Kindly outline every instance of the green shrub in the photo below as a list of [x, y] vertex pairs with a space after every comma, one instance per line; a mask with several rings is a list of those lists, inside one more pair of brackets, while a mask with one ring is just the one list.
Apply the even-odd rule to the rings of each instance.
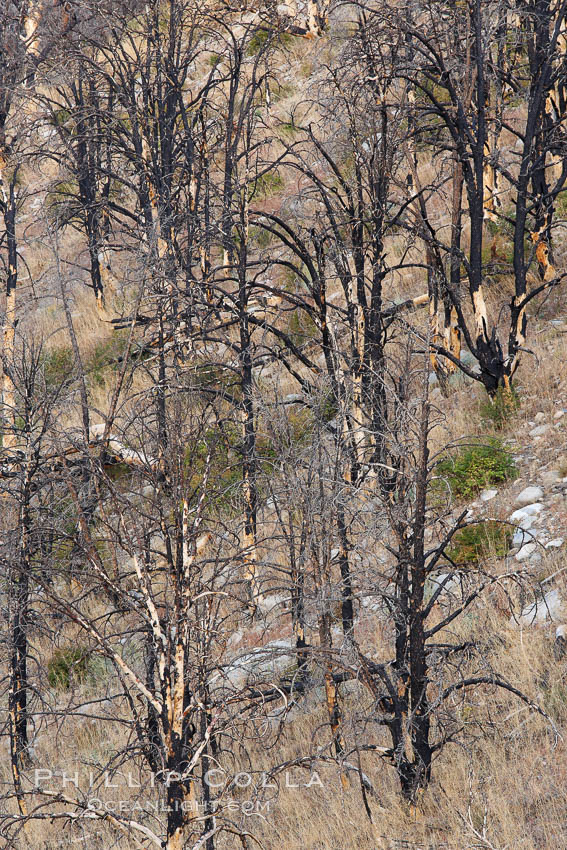
[[64, 226], [80, 216], [80, 205], [78, 199], [78, 185], [73, 181], [63, 181], [56, 184], [47, 192], [45, 202], [45, 209], [48, 220], [52, 223]]
[[281, 176], [277, 171], [263, 173], [252, 181], [249, 190], [249, 199], [261, 200], [268, 198], [283, 188], [283, 180]]
[[252, 36], [248, 44], [246, 51], [246, 55], [249, 57], [256, 55], [264, 46], [269, 38], [269, 34], [268, 30], [262, 29], [256, 31]]
[[72, 680], [79, 682], [84, 681], [87, 671], [88, 650], [81, 645], [77, 645], [59, 649], [55, 651], [48, 662], [47, 670], [48, 672], [48, 681], [51, 687], [68, 690]]
[[567, 189], [558, 194], [555, 204], [555, 209], [557, 217], [562, 218], [562, 219], [567, 218]]
[[128, 330], [116, 331], [107, 339], [97, 343], [90, 357], [85, 364], [85, 370], [92, 383], [101, 386], [104, 382], [104, 376], [107, 368], [116, 366], [126, 347], [128, 336]]
[[[265, 29], [258, 29], [252, 36], [248, 44], [246, 51], [246, 55], [249, 57], [255, 56], [266, 44], [271, 34], [269, 30]], [[278, 38], [279, 44], [283, 47], [289, 46], [292, 42], [294, 37], [288, 33], [281, 33]]]
[[298, 128], [293, 121], [289, 121], [281, 124], [279, 129], [282, 134], [286, 137], [293, 137], [298, 133]]
[[543, 691], [543, 701], [544, 707], [548, 714], [552, 717], [554, 721], [564, 723], [567, 718], [567, 689], [563, 681], [559, 680], [554, 682], [551, 686], [545, 687]]
[[288, 332], [291, 339], [294, 344], [299, 347], [313, 339], [317, 336], [317, 327], [311, 316], [303, 311], [298, 309], [293, 311], [289, 319]]
[[273, 234], [268, 230], [262, 227], [256, 226], [249, 227], [249, 238], [260, 248], [267, 248], [274, 239]]
[[69, 380], [73, 373], [74, 369], [74, 356], [71, 348], [67, 346], [62, 346], [50, 350], [43, 355], [42, 360], [44, 378], [47, 385], [51, 387], [57, 387]]
[[292, 95], [295, 90], [293, 84], [279, 84], [271, 90], [271, 98], [273, 103], [279, 102]]
[[50, 123], [54, 126], [63, 126], [71, 119], [72, 115], [70, 111], [63, 107], [53, 111], [52, 115], [50, 117]]
[[512, 534], [510, 527], [497, 521], [486, 521], [468, 526], [455, 534], [451, 542], [451, 547], [446, 550], [447, 556], [454, 562], [458, 564], [475, 564], [487, 556], [504, 557], [509, 550], [511, 542]]
[[240, 459], [242, 451], [242, 435], [240, 429], [232, 423], [225, 423], [220, 427], [211, 427], [197, 442], [187, 446], [184, 458], [184, 467], [188, 474], [188, 488], [193, 494], [192, 502], [198, 498], [205, 474], [207, 474], [207, 486], [210, 504], [214, 503], [220, 508], [228, 508], [235, 496], [235, 489], [242, 479], [242, 465]]
[[469, 499], [475, 496], [479, 491], [488, 486], [512, 479], [516, 476], [516, 469], [511, 455], [498, 439], [491, 438], [483, 442], [464, 447], [454, 455], [443, 459], [437, 464], [437, 474], [456, 498]]
[[493, 399], [488, 399], [480, 405], [480, 414], [481, 418], [484, 422], [489, 423], [497, 430], [502, 430], [508, 423], [510, 419], [518, 410], [520, 406], [520, 400], [516, 390], [513, 388], [506, 388], [500, 387]]

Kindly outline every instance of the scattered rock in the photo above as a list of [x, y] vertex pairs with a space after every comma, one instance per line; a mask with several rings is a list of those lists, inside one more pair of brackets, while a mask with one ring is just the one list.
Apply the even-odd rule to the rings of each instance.
[[537, 551], [537, 545], [534, 541], [523, 545], [514, 557], [519, 562], [527, 561], [531, 561], [534, 555]]
[[561, 410], [556, 411], [553, 418], [557, 421], [563, 417], [565, 413], [565, 410], [561, 409]]
[[498, 489], [484, 489], [480, 494], [480, 498], [482, 502], [487, 502], [495, 498], [498, 494]]
[[511, 514], [508, 518], [509, 522], [519, 525], [522, 529], [527, 530], [532, 524], [534, 520], [534, 515], [526, 513], [523, 509], [518, 509]]
[[559, 622], [563, 619], [563, 614], [564, 604], [558, 590], [554, 589], [524, 608], [519, 618], [519, 624], [523, 627], [533, 625], [539, 625], [548, 621]]
[[519, 527], [515, 532], [512, 539], [512, 548], [520, 548], [526, 544], [533, 541], [533, 535], [526, 530]]
[[226, 681], [235, 688], [241, 688], [248, 684], [257, 683], [261, 681], [276, 682], [287, 668], [294, 666], [296, 659], [292, 646], [291, 640], [281, 639], [272, 641], [264, 646], [257, 648], [235, 660], [225, 671]]
[[256, 607], [263, 615], [274, 614], [280, 614], [286, 611], [290, 602], [289, 597], [285, 594], [272, 594], [265, 596], [259, 596], [256, 601]]
[[556, 628], [556, 634], [554, 646], [554, 657], [556, 661], [562, 660], [567, 651], [567, 626], [563, 624]]
[[460, 599], [462, 595], [462, 588], [461, 581], [456, 577], [451, 577], [451, 573], [440, 573], [436, 575], [430, 576], [426, 579], [424, 590], [424, 598], [427, 603], [441, 586], [442, 590], [438, 598], [437, 602], [445, 601], [449, 598], [454, 599], [456, 595]]
[[549, 431], [551, 426], [548, 424], [543, 424], [545, 425], [540, 425], [532, 429], [529, 433], [530, 437], [535, 438], [540, 438], [544, 436]]
[[543, 491], [540, 487], [534, 486], [527, 486], [516, 498], [516, 503], [523, 505], [529, 505], [532, 503], [537, 503], [543, 496]]
[[542, 474], [541, 479], [544, 486], [551, 487], [560, 479], [560, 475], [557, 469], [553, 469], [547, 471]]
[[563, 547], [564, 539], [565, 538], [559, 537], [551, 540], [547, 543], [545, 548], [547, 549], [554, 548], [560, 548], [562, 545]]
[[534, 419], [536, 424], [540, 424], [544, 422], [546, 417], [545, 418], [545, 414], [541, 411], [540, 411], [535, 415]]
[[227, 642], [228, 647], [233, 647], [238, 646], [241, 642], [244, 636], [244, 631], [239, 629], [234, 631], [231, 635]]

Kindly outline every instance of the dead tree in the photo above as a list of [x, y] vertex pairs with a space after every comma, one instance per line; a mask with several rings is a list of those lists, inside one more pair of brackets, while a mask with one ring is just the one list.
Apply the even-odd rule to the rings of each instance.
[[[388, 33], [403, 32], [412, 43], [412, 62], [396, 74], [418, 94], [415, 104], [413, 124], [417, 137], [438, 151], [446, 149], [457, 167], [454, 189], [462, 179], [470, 228], [469, 246], [455, 240], [455, 225], [450, 249], [431, 228], [431, 214], [424, 235], [442, 262], [436, 264], [439, 273], [447, 262], [453, 271], [441, 275], [443, 299], [455, 315], [456, 326], [479, 365], [479, 374], [465, 366], [446, 342], [431, 341], [435, 352], [481, 382], [492, 396], [501, 387], [508, 387], [516, 370], [526, 334], [526, 308], [533, 299], [562, 279], [550, 271], [543, 283], [528, 285], [528, 271], [534, 252], [525, 243], [529, 215], [537, 215], [537, 197], [553, 199], [555, 190], [535, 185], [546, 172], [546, 158], [558, 144], [560, 119], [546, 119], [547, 103], [563, 67], [558, 55], [558, 41], [563, 25], [565, 11], [562, 5], [543, 14], [528, 5], [520, 15], [523, 27], [518, 36], [520, 45], [524, 31], [535, 59], [527, 72], [521, 60], [521, 49], [506, 43], [507, 26], [503, 26], [501, 5], [477, 2], [465, 7], [419, 5], [409, 22], [374, 9], [364, 18], [370, 43], [376, 43]], [[501, 328], [501, 319], [489, 315], [484, 294], [489, 275], [485, 254], [487, 220], [493, 220], [506, 221], [513, 227], [513, 264], [515, 293], [506, 306], [506, 326]], [[507, 119], [505, 92], [519, 91], [513, 80], [524, 73], [529, 88], [526, 103], [527, 113], [521, 127]], [[515, 136], [522, 148], [518, 169], [507, 164], [508, 157], [494, 152], [495, 141], [503, 129]], [[500, 175], [500, 194], [510, 190], [515, 211], [513, 220], [497, 210], [494, 203], [498, 195], [492, 183]], [[453, 222], [462, 216], [458, 190], [453, 197]], [[542, 261], [546, 243], [537, 235], [536, 241]], [[564, 177], [560, 177], [554, 188], [560, 191]], [[457, 278], [462, 263], [465, 281]]]

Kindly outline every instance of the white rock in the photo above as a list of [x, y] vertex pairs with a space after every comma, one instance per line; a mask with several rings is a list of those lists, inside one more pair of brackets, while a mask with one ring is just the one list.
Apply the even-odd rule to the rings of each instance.
[[543, 503], [539, 502], [535, 502], [535, 503], [527, 505], [522, 509], [524, 514], [528, 516], [536, 516], [543, 511], [545, 507]]
[[522, 562], [527, 560], [531, 560], [537, 549], [537, 544], [533, 542], [524, 544], [519, 551], [515, 556], [515, 558], [518, 562]]
[[433, 576], [429, 576], [426, 580], [424, 590], [425, 601], [429, 601], [434, 594], [442, 587], [441, 593], [439, 594], [438, 601], [447, 601], [447, 597], [454, 599], [456, 595], [460, 598], [462, 589], [460, 581], [458, 577], [450, 577], [450, 573], [440, 573]]
[[545, 424], [536, 427], [529, 432], [531, 438], [539, 438], [545, 435], [550, 429], [550, 424]]
[[545, 414], [541, 411], [536, 414], [535, 418], [535, 422], [536, 424], [540, 424], [544, 422], [545, 420]]
[[553, 417], [556, 421], [560, 419], [564, 416], [565, 412], [564, 410], [559, 410], [555, 412], [554, 417]]
[[550, 540], [546, 545], [546, 549], [555, 548], [559, 548], [563, 545], [564, 541], [564, 538], [560, 537]]
[[483, 502], [487, 502], [495, 498], [498, 494], [498, 489], [484, 489], [480, 494], [480, 498]]
[[541, 477], [542, 483], [546, 486], [551, 487], [557, 482], [560, 477], [558, 472], [555, 468], [547, 471], [543, 473]]
[[384, 606], [383, 602], [381, 597], [377, 595], [369, 595], [361, 598], [361, 606], [371, 611], [382, 611]]
[[527, 486], [516, 498], [516, 503], [523, 505], [528, 505], [537, 501], [543, 497], [543, 491], [540, 487], [534, 486]]
[[521, 529], [526, 530], [531, 529], [535, 518], [534, 516], [524, 516], [519, 522], [518, 524]]
[[280, 613], [284, 612], [289, 604], [289, 597], [285, 594], [273, 594], [265, 596], [259, 596], [256, 601], [256, 605], [260, 612], [265, 615], [271, 613]]
[[262, 681], [277, 681], [285, 669], [292, 666], [297, 660], [290, 640], [281, 639], [273, 641], [262, 647], [257, 648], [235, 660], [225, 671], [226, 678], [233, 687], [240, 688], [247, 684]]
[[526, 544], [532, 541], [532, 534], [521, 528], [520, 528], [515, 531], [512, 540], [512, 548], [520, 548]]
[[[105, 423], [96, 423], [98, 424], [91, 425], [89, 429], [89, 436], [91, 441], [94, 442], [101, 440], [104, 435], [105, 430], [106, 426]], [[110, 441], [119, 439], [114, 434], [110, 433], [108, 437]]]
[[533, 521], [533, 514], [528, 513], [522, 509], [518, 509], [511, 514], [508, 518], [509, 522], [520, 525], [523, 528], [528, 528]]
[[242, 640], [244, 636], [243, 630], [235, 630], [231, 635], [226, 644], [231, 647], [237, 646]]
[[526, 626], [544, 623], [548, 621], [557, 622], [561, 622], [564, 618], [563, 614], [564, 604], [558, 590], [554, 589], [546, 593], [544, 597], [537, 600], [524, 608], [519, 618], [519, 622], [521, 626]]

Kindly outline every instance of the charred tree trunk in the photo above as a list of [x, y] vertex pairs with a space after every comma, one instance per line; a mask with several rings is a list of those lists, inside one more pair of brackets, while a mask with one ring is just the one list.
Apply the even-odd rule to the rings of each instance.
[[7, 267], [5, 287], [5, 309], [3, 333], [2, 373], [2, 417], [3, 421], [2, 444], [5, 449], [11, 449], [16, 446], [17, 438], [15, 426], [16, 416], [16, 403], [13, 376], [15, 347], [16, 307], [16, 293], [18, 274], [17, 242], [16, 233], [16, 208], [15, 185], [18, 167], [16, 166], [6, 191], [4, 177], [7, 164], [4, 151], [0, 150], [0, 178], [1, 206], [6, 233], [7, 259]]

